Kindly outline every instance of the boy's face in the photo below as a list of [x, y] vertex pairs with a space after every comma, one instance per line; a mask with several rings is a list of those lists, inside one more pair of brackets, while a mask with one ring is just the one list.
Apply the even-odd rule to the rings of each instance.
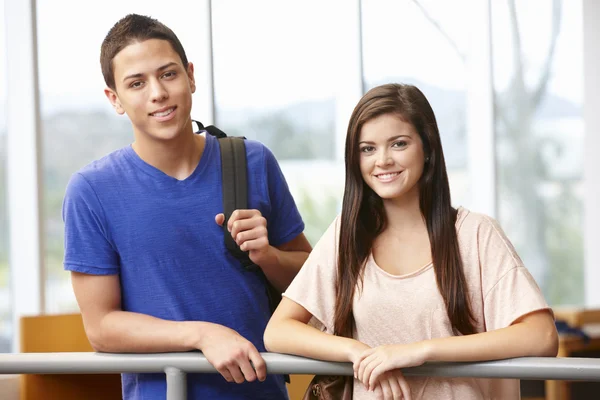
[[136, 140], [145, 139], [163, 141], [176, 138], [189, 127], [191, 132], [191, 119], [192, 95], [195, 91], [195, 85], [192, 62], [185, 70], [181, 59], [167, 40], [150, 39], [145, 41], [133, 43], [127, 46], [114, 57], [113, 66], [116, 90], [105, 88], [105, 94], [118, 114], [127, 114], [133, 124]]

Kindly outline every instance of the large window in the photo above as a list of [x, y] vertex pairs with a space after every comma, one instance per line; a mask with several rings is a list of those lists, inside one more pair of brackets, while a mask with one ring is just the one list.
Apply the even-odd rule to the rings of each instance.
[[408, 83], [417, 86], [427, 97], [435, 113], [439, 128], [449, 175], [453, 204], [458, 205], [464, 204], [467, 198], [469, 189], [466, 120], [466, 57], [465, 50], [468, 33], [468, 24], [462, 7], [456, 2], [442, 2], [381, 0], [381, 1], [362, 1], [363, 47], [364, 78], [366, 89], [385, 83]]
[[352, 6], [341, 2], [303, 1], [283, 2], [271, 0], [250, 1], [238, 0], [221, 0], [212, 2], [214, 68], [216, 121], [220, 128], [231, 135], [239, 135], [260, 141], [270, 148], [280, 163], [306, 224], [306, 234], [313, 245], [339, 211], [343, 182], [342, 162], [334, 160], [337, 148], [344, 145], [336, 140], [335, 130], [337, 70], [344, 67], [336, 62], [336, 36], [330, 33], [341, 7]]
[[[7, 138], [6, 131], [6, 88], [5, 61], [6, 59], [4, 29], [0, 29], [0, 353], [11, 351], [11, 307], [9, 279], [8, 254], [8, 227], [6, 177], [7, 173], [6, 168], [6, 142]], [[4, 0], [0, 0], [0, 22], [4, 22]]]
[[516, 246], [518, 251], [542, 288], [548, 301], [554, 304], [583, 304], [582, 186], [583, 130], [582, 102], [583, 96], [583, 51], [581, 1], [492, 1], [492, 27], [495, 97], [499, 215], [501, 223]]
[[[77, 309], [68, 273], [63, 270], [63, 225], [61, 211], [65, 188], [70, 176], [86, 164], [132, 142], [133, 136], [129, 121], [125, 116], [118, 116], [110, 106], [103, 93], [105, 86], [99, 63], [100, 46], [108, 30], [121, 18], [130, 12], [152, 16], [169, 26], [176, 32], [191, 61], [202, 59], [195, 48], [200, 30], [198, 13], [194, 5], [186, 1], [170, 1], [167, 8], [165, 3], [140, 0], [123, 2], [116, 0], [97, 2], [85, 2], [65, 0], [38, 0], [37, 5], [38, 46], [42, 123], [45, 237], [46, 291], [46, 312], [71, 312]], [[85, 18], [74, 18], [73, 15], [89, 16]]]

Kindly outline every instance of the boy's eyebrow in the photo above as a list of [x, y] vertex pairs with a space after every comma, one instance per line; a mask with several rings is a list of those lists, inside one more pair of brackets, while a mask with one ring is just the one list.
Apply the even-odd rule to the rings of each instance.
[[[405, 134], [401, 135], [399, 135], [392, 137], [387, 140], [387, 142], [390, 142], [398, 139], [402, 137], [411, 138], [411, 135]], [[358, 143], [359, 145], [362, 144], [375, 144], [374, 142], [370, 141], [362, 141]]]
[[[132, 74], [127, 76], [123, 78], [123, 81], [126, 81], [128, 79], [135, 78], [139, 78], [143, 76], [143, 74], [141, 73], [135, 73], [137, 74]], [[162, 71], [174, 65], [176, 65], [178, 64], [174, 62], [170, 62], [158, 68], [157, 71]]]

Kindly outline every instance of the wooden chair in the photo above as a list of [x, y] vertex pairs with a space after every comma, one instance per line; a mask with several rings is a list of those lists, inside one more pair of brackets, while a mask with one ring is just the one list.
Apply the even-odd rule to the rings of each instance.
[[[20, 400], [82, 400], [102, 400], [121, 399], [121, 383], [119, 374], [67, 374], [39, 375], [28, 374], [20, 376]], [[93, 351], [85, 334], [81, 314], [62, 314], [25, 317], [20, 320], [20, 334], [21, 352], [89, 352]], [[290, 400], [301, 400], [313, 375], [291, 375], [291, 384], [287, 385]]]
[[[41, 375], [25, 374], [20, 377], [20, 400], [82, 400], [103, 400], [122, 399], [120, 374], [55, 374]], [[20, 321], [20, 351], [24, 353], [33, 352], [89, 352], [93, 351], [85, 334], [81, 314], [63, 314], [23, 317]]]

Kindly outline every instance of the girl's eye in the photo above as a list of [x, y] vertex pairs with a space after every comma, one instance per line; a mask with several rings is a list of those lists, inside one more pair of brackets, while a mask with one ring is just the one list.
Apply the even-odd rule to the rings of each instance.
[[397, 148], [401, 148], [406, 146], [407, 144], [407, 142], [405, 141], [396, 141], [398, 142], [394, 142], [392, 146]]
[[366, 153], [366, 152], [370, 152], [374, 150], [374, 147], [372, 146], [365, 146], [361, 148], [360, 151]]

